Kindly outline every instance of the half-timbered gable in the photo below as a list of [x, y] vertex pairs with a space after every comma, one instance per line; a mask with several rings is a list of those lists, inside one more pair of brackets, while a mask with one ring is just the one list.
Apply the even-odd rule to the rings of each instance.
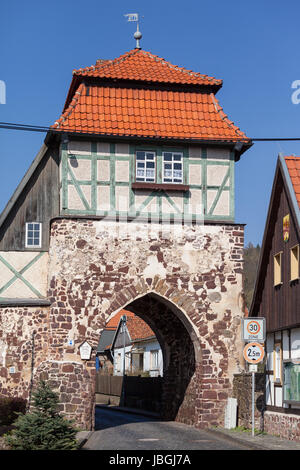
[[266, 343], [266, 397], [267, 411], [264, 415], [265, 429], [269, 429], [284, 437], [292, 439], [300, 439], [299, 428], [299, 419], [300, 397], [299, 391], [300, 369], [300, 313], [299, 309], [300, 301], [299, 265], [300, 227], [300, 199], [299, 195], [300, 179], [300, 158], [292, 156], [279, 156], [276, 169], [261, 251], [256, 283], [252, 304], [250, 311], [250, 316], [265, 317], [267, 334]]

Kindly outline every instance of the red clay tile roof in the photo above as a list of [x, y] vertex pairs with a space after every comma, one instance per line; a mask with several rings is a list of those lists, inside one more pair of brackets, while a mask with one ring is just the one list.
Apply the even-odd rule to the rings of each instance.
[[105, 327], [105, 329], [114, 330], [116, 330], [118, 326], [121, 316], [126, 315], [128, 319], [130, 317], [135, 317], [135, 314], [131, 312], [124, 309], [123, 309], [121, 310], [109, 320]]
[[[101, 61], [95, 66], [74, 71], [74, 76], [63, 114], [52, 127], [58, 130], [77, 133], [148, 138], [209, 140], [224, 141], [250, 141], [242, 131], [226, 116], [214, 95], [212, 86], [221, 86], [222, 81], [175, 66], [145, 51], [134, 50], [112, 61]], [[185, 86], [177, 91], [170, 84], [168, 89], [158, 87], [161, 82]], [[93, 77], [93, 82], [82, 81], [86, 77]], [[156, 82], [156, 87], [151, 86], [148, 82]], [[201, 85], [202, 88], [195, 89], [195, 85]], [[135, 80], [131, 84], [128, 80]], [[126, 85], [122, 81], [127, 80]]]
[[300, 208], [300, 157], [292, 156], [285, 156], [284, 158], [287, 166], [292, 183], [295, 192], [296, 198], [299, 206]]
[[136, 316], [132, 317], [128, 317], [126, 325], [128, 330], [132, 341], [145, 340], [149, 338], [155, 337], [155, 334], [146, 322], [145, 322], [140, 318]]
[[174, 65], [164, 59], [143, 50], [138, 49], [134, 49], [113, 60], [98, 60], [95, 66], [87, 67], [82, 69], [74, 70], [73, 75], [90, 77], [132, 80], [152, 82], [203, 85], [211, 85], [222, 86], [222, 80], [217, 79]]
[[59, 120], [55, 123], [54, 127], [64, 131], [93, 134], [178, 139], [220, 140], [229, 141], [240, 141], [249, 140], [243, 132], [226, 116], [213, 93], [208, 94], [154, 90], [96, 86], [90, 86], [89, 89], [82, 83], [79, 87], [71, 103]]

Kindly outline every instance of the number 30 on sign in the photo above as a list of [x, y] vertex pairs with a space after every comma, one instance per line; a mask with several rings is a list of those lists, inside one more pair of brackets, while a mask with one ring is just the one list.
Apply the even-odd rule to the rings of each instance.
[[243, 354], [244, 358], [247, 362], [252, 364], [256, 364], [262, 361], [264, 357], [264, 349], [262, 345], [258, 343], [254, 342], [250, 343], [248, 343], [244, 348]]

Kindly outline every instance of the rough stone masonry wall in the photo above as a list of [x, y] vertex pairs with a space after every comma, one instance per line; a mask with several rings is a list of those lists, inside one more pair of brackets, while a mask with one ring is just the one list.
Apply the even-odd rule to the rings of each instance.
[[[243, 227], [238, 225], [184, 226], [165, 226], [139, 222], [123, 223], [104, 220], [58, 219], [52, 223], [50, 240], [48, 294], [51, 304], [50, 309], [1, 309], [0, 314], [10, 326], [10, 336], [1, 325], [0, 339], [7, 358], [12, 351], [19, 356], [19, 363], [24, 362], [25, 344], [38, 324], [39, 345], [35, 352], [34, 373], [35, 381], [41, 376], [49, 379], [59, 392], [62, 410], [68, 417], [76, 419], [78, 425], [87, 429], [93, 427], [93, 405], [95, 386], [94, 351], [90, 361], [81, 361], [78, 347], [86, 340], [96, 349], [100, 333], [109, 318], [121, 309], [148, 294], [153, 293], [177, 307], [183, 315], [181, 319], [189, 327], [195, 352], [196, 366], [187, 389], [187, 397], [178, 412], [177, 419], [199, 427], [223, 424], [226, 400], [232, 393], [233, 375], [243, 369], [242, 348], [240, 337], [243, 245]], [[2, 355], [3, 366], [0, 370], [0, 390], [2, 394], [22, 393], [29, 388], [30, 374], [23, 372], [21, 365], [16, 385], [7, 377], [6, 365]], [[162, 324], [158, 329], [175, 359], [180, 362], [180, 355], [174, 355], [174, 343], [180, 347], [180, 338], [176, 338], [176, 331], [168, 339], [167, 324], [163, 325], [163, 312], [162, 308]], [[180, 377], [180, 364], [175, 365], [170, 362], [168, 373], [173, 370]], [[13, 332], [13, 325], [21, 325], [18, 337]], [[27, 355], [26, 366], [28, 370], [30, 359]], [[151, 322], [151, 310], [146, 315]], [[75, 343], [69, 347], [70, 339]]]
[[[238, 412], [237, 425], [250, 429], [252, 426], [252, 373], [243, 373], [241, 374], [235, 374], [233, 382], [233, 397], [237, 399]], [[254, 402], [255, 403], [254, 414], [255, 428], [261, 431], [264, 431], [264, 421], [265, 399], [265, 373], [255, 373]]]
[[266, 432], [275, 435], [279, 436], [283, 439], [286, 439], [300, 442], [300, 416], [295, 414], [279, 412], [266, 411], [264, 415], [264, 428]]

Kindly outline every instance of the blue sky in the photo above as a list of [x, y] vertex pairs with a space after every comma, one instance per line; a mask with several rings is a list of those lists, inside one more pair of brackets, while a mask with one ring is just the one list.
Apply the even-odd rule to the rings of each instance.
[[[143, 35], [141, 47], [175, 64], [202, 73], [223, 79], [223, 86], [217, 96], [226, 114], [251, 138], [274, 137], [299, 137], [300, 104], [292, 104], [292, 82], [300, 80], [299, 59], [299, 23], [300, 5], [298, 1], [258, 0], [243, 2], [236, 0], [205, 2], [198, 0], [150, 0], [104, 2], [100, 0], [84, 2], [76, 0], [29, 1], [13, 0], [1, 4], [1, 58], [0, 79], [6, 83], [6, 104], [0, 104], [0, 121], [47, 126], [53, 124], [61, 113], [71, 80], [73, 69], [94, 64], [98, 58], [112, 59], [135, 47], [133, 36], [136, 23], [128, 23], [123, 14], [137, 12], [143, 17], [139, 26]], [[246, 223], [245, 242], [261, 243], [278, 153], [300, 155], [300, 142], [254, 143], [236, 165], [236, 223]], [[0, 211], [2, 211], [42, 144], [45, 134], [0, 129], [0, 153], [2, 164], [0, 176]]]

